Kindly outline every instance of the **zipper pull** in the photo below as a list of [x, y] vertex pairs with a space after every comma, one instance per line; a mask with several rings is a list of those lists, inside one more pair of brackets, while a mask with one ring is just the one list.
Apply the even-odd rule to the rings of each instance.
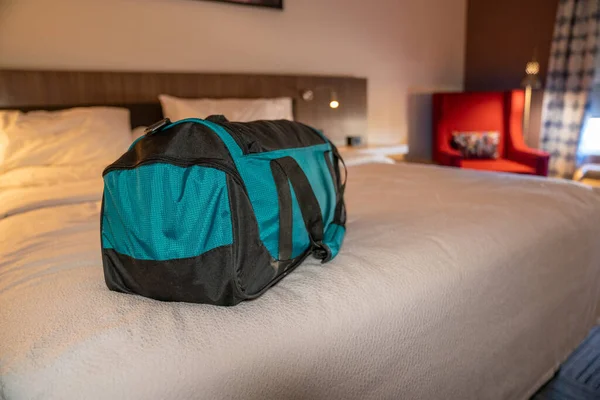
[[332, 256], [332, 252], [331, 252], [330, 248], [321, 241], [314, 242], [311, 238], [312, 244], [312, 248], [313, 256], [321, 261], [322, 264], [326, 263], [331, 260]]
[[164, 127], [170, 124], [171, 124], [171, 122], [169, 118], [165, 118], [149, 126], [145, 129], [144, 134], [149, 135], [153, 134], [160, 130]]
[[204, 119], [207, 121], [212, 122], [217, 124], [221, 123], [225, 123], [229, 122], [227, 118], [223, 115], [211, 115]]

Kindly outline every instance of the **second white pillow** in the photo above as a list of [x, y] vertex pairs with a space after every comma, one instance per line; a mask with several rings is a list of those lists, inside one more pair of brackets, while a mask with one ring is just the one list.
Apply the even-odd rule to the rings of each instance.
[[174, 121], [187, 118], [205, 118], [211, 115], [223, 115], [229, 120], [233, 122], [248, 122], [258, 120], [275, 120], [282, 119], [293, 120], [292, 98], [254, 99], [185, 99], [163, 94], [159, 96], [164, 116]]

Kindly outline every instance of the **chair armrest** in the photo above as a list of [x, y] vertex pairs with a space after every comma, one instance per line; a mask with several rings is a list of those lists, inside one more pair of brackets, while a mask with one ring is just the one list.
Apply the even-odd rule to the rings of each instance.
[[462, 158], [463, 160], [462, 154], [458, 151], [453, 149], [448, 146], [443, 146], [439, 149], [438, 156], [438, 161], [441, 165], [458, 167], [459, 169], [462, 165]]
[[508, 159], [530, 167], [535, 169], [536, 175], [543, 176], [548, 176], [549, 162], [550, 155], [543, 151], [529, 148], [526, 144], [524, 140], [522, 128], [523, 120], [523, 109], [525, 100], [523, 91], [510, 91], [508, 114], [509, 118], [507, 142], [508, 149], [507, 154]]
[[462, 157], [461, 153], [451, 148], [449, 144], [449, 140], [451, 136], [451, 131], [447, 125], [442, 112], [444, 100], [446, 94], [439, 93], [435, 93], [432, 98], [433, 112], [433, 139], [432, 143], [433, 147], [432, 155], [435, 162], [441, 165], [458, 167], [462, 167]]
[[534, 168], [536, 171], [536, 175], [543, 176], [548, 176], [549, 160], [550, 156], [549, 153], [536, 149], [534, 149], [523, 147], [512, 149], [509, 155], [509, 159], [528, 166]]

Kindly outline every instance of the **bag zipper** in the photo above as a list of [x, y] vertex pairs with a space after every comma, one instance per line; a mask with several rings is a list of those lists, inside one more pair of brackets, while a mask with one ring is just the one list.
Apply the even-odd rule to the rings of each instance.
[[[245, 136], [235, 127], [231, 126], [225, 127], [224, 122], [231, 122], [227, 120], [221, 121], [211, 116], [204, 120], [197, 118], [186, 118], [173, 122], [166, 118], [148, 127], [145, 131], [145, 135], [151, 135], [162, 130], [171, 128], [182, 123], [188, 123], [188, 122], [205, 125], [201, 122], [208, 122], [218, 126], [231, 136], [234, 141], [241, 150], [243, 155], [263, 153], [251, 151], [250, 146], [255, 142], [246, 140]], [[309, 126], [302, 124], [323, 141], [323, 145], [331, 142], [319, 131]], [[130, 150], [136, 142], [142, 138], [138, 138], [132, 145]], [[211, 127], [207, 127], [210, 129], [214, 131]]]
[[134, 164], [124, 165], [116, 164], [109, 165], [103, 172], [102, 177], [115, 170], [127, 170], [134, 169], [140, 166], [149, 164], [162, 163], [175, 165], [181, 167], [186, 167], [202, 165], [208, 166], [222, 171], [228, 174], [239, 184], [245, 189], [245, 186], [241, 177], [238, 171], [224, 163], [223, 161], [217, 158], [202, 158], [187, 160], [183, 160], [172, 157], [161, 155], [163, 156], [157, 156], [149, 157]]
[[223, 125], [219, 123], [214, 123], [218, 125], [231, 135], [238, 145], [242, 150], [242, 155], [252, 154], [249, 149], [253, 142], [247, 142], [243, 137], [238, 131], [232, 127], [230, 129], [226, 129]]
[[[251, 146], [257, 142], [247, 140], [241, 131], [237, 129], [237, 127], [231, 125], [227, 126], [223, 123], [211, 120], [206, 120], [212, 123], [219, 126], [227, 132], [234, 140], [238, 145], [242, 151], [243, 155], [266, 153], [273, 151], [252, 151]], [[306, 125], [303, 126], [307, 127], [315, 135], [323, 141], [322, 145], [329, 143], [328, 139], [321, 134], [315, 129]], [[291, 150], [292, 148], [287, 149], [279, 149], [282, 150]], [[311, 145], [306, 147], [312, 147]]]

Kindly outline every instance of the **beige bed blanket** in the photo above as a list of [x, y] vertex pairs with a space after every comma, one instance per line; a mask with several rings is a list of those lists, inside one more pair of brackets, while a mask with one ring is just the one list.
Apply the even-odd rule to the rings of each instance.
[[544, 179], [411, 165], [371, 165], [350, 168], [347, 198], [349, 216], [348, 233], [340, 255], [327, 266], [308, 261], [257, 300], [231, 308], [179, 303], [165, 303], [109, 291], [104, 284], [100, 255], [98, 215], [101, 181], [67, 182], [50, 190], [35, 186], [3, 189], [0, 193], [0, 399], [258, 399], [527, 399], [549, 376], [586, 335], [598, 316], [600, 296], [600, 195], [585, 186]]

